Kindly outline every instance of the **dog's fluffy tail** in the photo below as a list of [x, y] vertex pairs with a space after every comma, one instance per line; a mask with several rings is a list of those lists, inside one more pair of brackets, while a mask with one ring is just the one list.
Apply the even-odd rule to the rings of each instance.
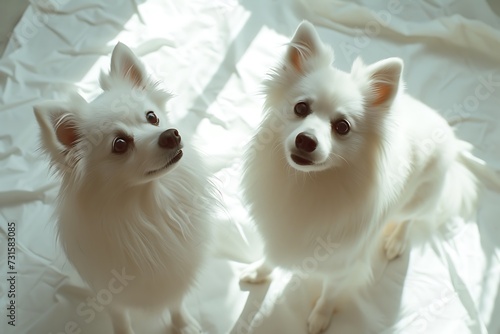
[[477, 176], [466, 164], [462, 162], [462, 153], [461, 150], [458, 154], [457, 158], [450, 168], [446, 176], [445, 185], [443, 190], [443, 194], [439, 209], [443, 215], [443, 219], [440, 219], [441, 222], [446, 221], [451, 217], [459, 216], [467, 220], [473, 217], [476, 211], [479, 194], [480, 183]]
[[459, 146], [455, 163], [452, 166], [446, 178], [445, 188], [443, 194], [444, 194], [441, 206], [442, 213], [449, 217], [450, 213], [460, 216], [465, 219], [470, 219], [475, 215], [477, 207], [478, 198], [482, 188], [486, 187], [495, 190], [500, 191], [500, 177], [493, 170], [488, 167], [484, 161], [471, 154], [472, 146], [469, 142], [458, 140]]
[[459, 161], [465, 166], [488, 188], [496, 191], [500, 191], [500, 176], [495, 173], [492, 169], [487, 166], [486, 162], [473, 155], [471, 152], [472, 145], [466, 142], [462, 142], [465, 149], [462, 149], [459, 153]]

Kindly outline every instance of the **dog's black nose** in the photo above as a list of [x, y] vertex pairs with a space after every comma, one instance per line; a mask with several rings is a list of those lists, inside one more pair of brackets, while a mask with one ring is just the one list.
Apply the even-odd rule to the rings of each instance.
[[297, 135], [295, 142], [296, 148], [304, 152], [310, 153], [314, 151], [316, 149], [317, 145], [317, 140], [315, 136], [304, 132], [302, 132]]
[[181, 137], [176, 129], [168, 129], [160, 134], [158, 141], [158, 145], [163, 148], [172, 149], [176, 147], [180, 144], [181, 140]]

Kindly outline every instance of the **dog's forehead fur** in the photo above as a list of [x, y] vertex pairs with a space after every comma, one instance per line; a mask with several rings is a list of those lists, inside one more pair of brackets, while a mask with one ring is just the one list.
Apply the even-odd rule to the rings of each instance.
[[92, 111], [93, 115], [88, 115], [92, 118], [99, 120], [115, 120], [127, 124], [132, 125], [146, 121], [146, 116], [147, 112], [152, 111], [161, 119], [166, 118], [166, 111], [164, 106], [160, 106], [153, 100], [148, 92], [143, 90], [136, 89], [132, 91], [113, 90], [108, 91], [98, 97], [88, 105]]
[[298, 84], [294, 95], [297, 95], [311, 103], [311, 108], [313, 112], [322, 114], [326, 116], [333, 117], [338, 113], [349, 114], [354, 117], [361, 116], [363, 109], [363, 100], [362, 95], [356, 82], [352, 76], [348, 73], [330, 67], [320, 69], [312, 72], [301, 79]]

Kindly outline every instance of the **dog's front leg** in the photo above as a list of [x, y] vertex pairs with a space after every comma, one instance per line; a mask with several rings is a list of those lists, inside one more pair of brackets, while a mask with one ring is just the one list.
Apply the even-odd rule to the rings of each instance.
[[181, 303], [178, 307], [170, 310], [171, 318], [172, 325], [178, 334], [198, 334], [202, 333], [201, 327], [198, 323], [187, 311]]
[[242, 272], [240, 276], [240, 281], [245, 283], [258, 284], [262, 283], [267, 280], [275, 268], [267, 262], [266, 258], [263, 258], [247, 266]]
[[129, 315], [125, 309], [118, 307], [111, 306], [109, 311], [111, 318], [113, 326], [113, 334], [134, 334], [134, 330], [132, 328]]
[[333, 282], [327, 278], [324, 278], [323, 281], [322, 291], [320, 297], [316, 302], [313, 309], [310, 314], [308, 320], [308, 334], [317, 334], [323, 332], [329, 325], [335, 308], [335, 304], [338, 294], [338, 288], [336, 285], [334, 286]]

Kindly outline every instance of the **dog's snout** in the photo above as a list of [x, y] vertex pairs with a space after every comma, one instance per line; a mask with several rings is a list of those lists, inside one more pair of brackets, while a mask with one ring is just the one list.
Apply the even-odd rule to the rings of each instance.
[[303, 132], [297, 135], [295, 142], [296, 147], [301, 151], [309, 153], [313, 152], [316, 149], [317, 145], [317, 140], [315, 136], [314, 135]]
[[158, 141], [158, 145], [163, 148], [172, 149], [176, 147], [180, 144], [181, 140], [181, 137], [176, 129], [168, 129], [160, 134]]

